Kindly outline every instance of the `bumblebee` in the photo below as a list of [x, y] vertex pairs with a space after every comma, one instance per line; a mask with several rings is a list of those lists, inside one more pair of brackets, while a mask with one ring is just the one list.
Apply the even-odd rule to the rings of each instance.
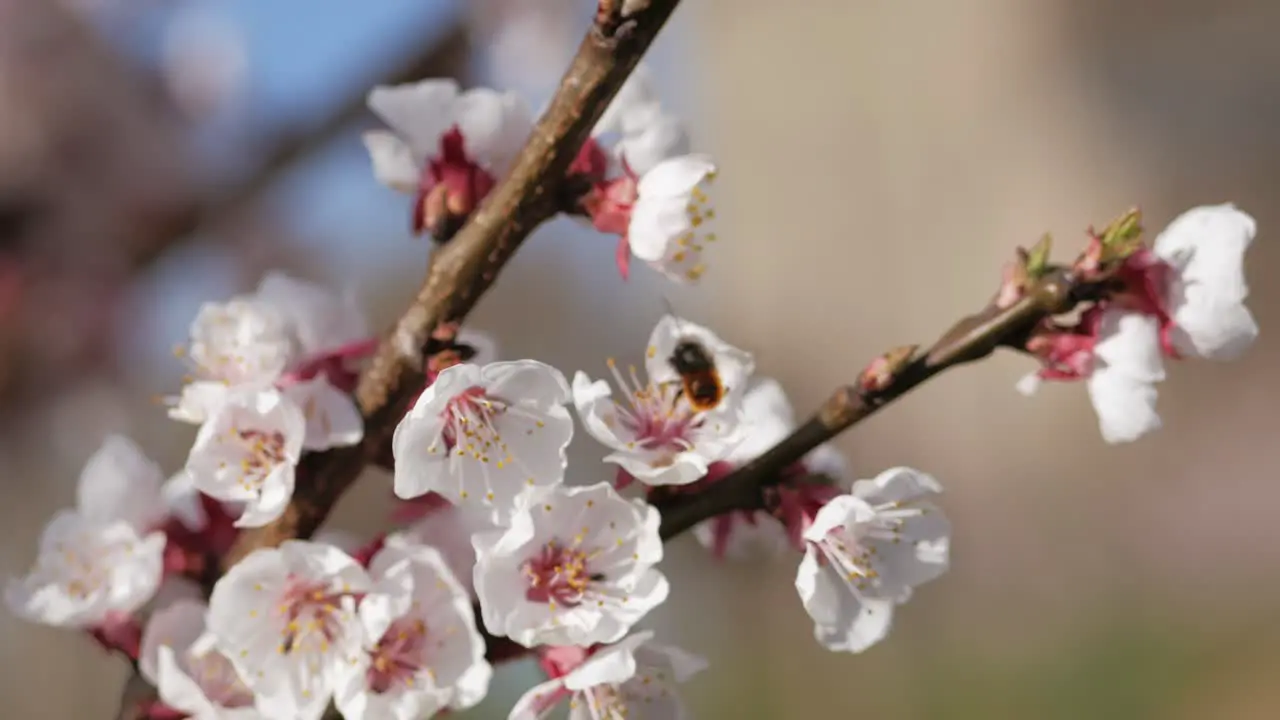
[[700, 412], [712, 410], [721, 402], [725, 394], [725, 389], [714, 363], [711, 353], [700, 343], [690, 338], [684, 338], [678, 342], [668, 360], [673, 369], [680, 375], [682, 383], [681, 393], [695, 410]]

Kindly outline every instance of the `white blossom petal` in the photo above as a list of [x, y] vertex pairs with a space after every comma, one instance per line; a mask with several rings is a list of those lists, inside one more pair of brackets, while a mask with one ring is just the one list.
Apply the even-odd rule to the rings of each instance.
[[677, 282], [696, 282], [705, 271], [702, 254], [707, 244], [717, 241], [716, 218], [712, 190], [717, 173], [715, 164], [706, 155], [688, 155], [663, 160], [642, 176], [637, 187], [637, 198], [633, 206], [627, 234], [631, 251], [635, 256]]
[[139, 667], [143, 675], [156, 686], [161, 700], [168, 706], [202, 720], [267, 720], [254, 706], [254, 696], [235, 670], [230, 661], [215, 650], [205, 650], [197, 646], [206, 633], [205, 618], [207, 607], [203, 601], [191, 599], [177, 601], [153, 614], [149, 620], [142, 638]]
[[391, 132], [377, 130], [365, 132], [362, 137], [364, 144], [370, 155], [374, 174], [377, 181], [399, 192], [413, 195], [418, 189], [421, 171], [412, 149]]
[[394, 86], [379, 86], [371, 90], [367, 99], [369, 107], [391, 127], [411, 147], [416, 165], [420, 165], [438, 150], [439, 138], [455, 124], [454, 107], [459, 95], [458, 83], [450, 79], [427, 79], [418, 82]]
[[491, 514], [470, 505], [447, 505], [431, 510], [427, 516], [406, 528], [403, 534], [412, 538], [419, 544], [430, 546], [440, 552], [444, 560], [456, 578], [469, 595], [474, 595], [473, 568], [476, 561], [475, 549], [471, 541], [472, 535], [493, 531], [497, 527], [493, 524]]
[[298, 353], [303, 359], [328, 352], [345, 345], [367, 338], [370, 333], [366, 317], [351, 293], [338, 293], [318, 284], [301, 280], [279, 272], [273, 272], [266, 275], [259, 284], [256, 295], [258, 301], [271, 305], [282, 319], [288, 332], [295, 341]]
[[464, 146], [468, 154], [487, 170], [499, 177], [505, 173], [529, 136], [533, 126], [532, 112], [523, 98], [515, 93], [503, 93], [487, 88], [473, 88], [459, 96], [453, 110], [455, 120], [464, 137]]
[[1141, 313], [1110, 309], [1103, 315], [1094, 352], [1095, 366], [1087, 381], [1088, 391], [1098, 417], [1103, 438], [1108, 443], [1130, 442], [1161, 427], [1161, 422], [1155, 408], [1157, 396], [1156, 383], [1162, 381], [1165, 375], [1161, 358], [1159, 321], [1155, 317]]
[[1175, 326], [1169, 336], [1178, 352], [1184, 356], [1223, 360], [1234, 360], [1252, 345], [1258, 334], [1258, 326], [1244, 303], [1249, 293], [1244, 271], [1244, 256], [1256, 235], [1256, 223], [1252, 217], [1229, 204], [1194, 208], [1179, 216], [1160, 235], [1153, 246], [1154, 253], [1173, 267], [1174, 272], [1169, 284], [1166, 301]]
[[690, 146], [688, 134], [683, 123], [677, 117], [658, 111], [643, 120], [644, 124], [641, 128], [623, 135], [615, 147], [615, 151], [621, 161], [625, 161], [627, 169], [639, 176], [644, 176], [668, 159], [688, 155]]
[[301, 409], [305, 422], [305, 437], [303, 444], [303, 449], [320, 451], [332, 448], [353, 445], [359, 442], [363, 435], [363, 419], [352, 397], [336, 388], [322, 375], [318, 375], [312, 379], [295, 382], [284, 388], [283, 393], [296, 406]]
[[151, 460], [128, 438], [118, 435], [108, 436], [82, 469], [77, 488], [79, 512], [88, 520], [104, 523], [126, 521], [141, 533], [162, 522], [168, 511], [160, 491], [164, 479], [159, 467]]

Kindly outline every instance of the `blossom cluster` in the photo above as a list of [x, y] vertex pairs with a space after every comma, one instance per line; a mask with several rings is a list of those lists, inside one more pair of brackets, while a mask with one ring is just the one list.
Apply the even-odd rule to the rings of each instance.
[[[706, 665], [685, 651], [658, 643], [637, 625], [668, 597], [659, 510], [645, 498], [656, 488], [686, 494], [708, 487], [791, 431], [795, 419], [778, 383], [753, 377], [754, 359], [704, 327], [671, 315], [658, 321], [643, 352], [643, 369], [607, 361], [615, 386], [579, 371], [571, 384], [559, 370], [535, 360], [503, 361], [477, 355], [436, 373], [397, 427], [392, 444], [401, 529], [363, 543], [320, 537], [254, 550], [217, 579], [207, 597], [189, 583], [229, 549], [253, 504], [269, 494], [288, 504], [299, 448], [315, 447], [304, 408], [289, 391], [308, 378], [338, 389], [357, 354], [344, 351], [355, 331], [343, 327], [324, 335], [287, 312], [296, 297], [338, 302], [315, 287], [274, 274], [255, 295], [203, 308], [193, 325], [192, 356], [200, 370], [170, 412], [180, 420], [202, 419], [187, 466], [170, 480], [128, 440], [112, 436], [91, 459], [81, 478], [79, 506], [50, 523], [34, 571], [8, 588], [9, 606], [34, 622], [90, 630], [105, 644], [135, 657], [166, 708], [197, 718], [319, 718], [331, 702], [346, 718], [422, 718], [475, 705], [486, 695], [492, 673], [489, 644], [505, 642], [538, 658], [549, 676], [512, 708], [511, 718], [539, 718], [564, 701], [602, 717], [632, 712], [656, 719], [681, 716], [674, 687]], [[825, 445], [789, 471], [769, 508], [711, 519], [696, 532], [715, 553], [742, 556], [765, 539], [775, 553], [791, 546], [800, 556], [795, 587], [822, 643], [833, 650], [862, 651], [886, 635], [894, 608], [908, 599], [910, 589], [947, 569], [949, 528], [931, 499], [941, 488], [925, 474], [901, 467], [843, 489], [844, 461]], [[574, 434], [574, 411], [589, 434], [607, 448], [613, 481], [566, 485], [566, 449]], [[720, 394], [712, 406], [699, 405], [673, 358], [689, 342], [707, 352]], [[250, 498], [234, 493], [249, 471], [269, 490]], [[269, 432], [281, 436], [288, 452], [259, 451]], [[262, 290], [274, 286], [294, 289], [278, 296]]]
[[[623, 278], [628, 278], [632, 256], [676, 282], [695, 283], [707, 269], [702, 254], [717, 238], [713, 191], [718, 166], [706, 154], [688, 153], [689, 137], [680, 120], [662, 108], [649, 73], [643, 65], [634, 72], [599, 121], [569, 170], [568, 184], [577, 194], [560, 210], [581, 219], [602, 233], [617, 236], [617, 266]], [[478, 205], [510, 167], [533, 127], [533, 115], [526, 101], [517, 94], [480, 87], [463, 91], [450, 79], [431, 79], [405, 85], [376, 87], [368, 96], [369, 107], [390, 126], [390, 130], [369, 131], [364, 137], [376, 177], [388, 187], [414, 196], [412, 226], [415, 232], [429, 231], [442, 238]]]

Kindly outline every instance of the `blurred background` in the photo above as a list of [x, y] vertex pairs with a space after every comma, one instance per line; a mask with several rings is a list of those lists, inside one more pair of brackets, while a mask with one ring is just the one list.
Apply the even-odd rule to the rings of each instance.
[[[638, 354], [667, 297], [681, 312], [756, 354], [760, 372], [780, 378], [803, 413], [887, 346], [926, 341], [987, 300], [1012, 249], [1052, 230], [1065, 257], [1073, 253], [1086, 227], [1141, 204], [1153, 233], [1188, 206], [1232, 200], [1257, 216], [1262, 236], [1251, 252], [1252, 308], [1265, 329], [1278, 317], [1275, 190], [1280, 182], [1280, 6], [1263, 0], [974, 0], [951, 2], [688, 0], [650, 56], [671, 106], [688, 114], [695, 142], [720, 160], [722, 237], [701, 287], [677, 291], [644, 270], [622, 285], [613, 266], [613, 242], [558, 222], [535, 235], [474, 313], [474, 326], [497, 335], [504, 354], [600, 373], [606, 356]], [[549, 96], [593, 9], [586, 0], [479, 0], [349, 3], [332, 0], [0, 0], [0, 472], [1, 576], [26, 572], [44, 519], [73, 501], [77, 471], [107, 432], [127, 432], [170, 471], [180, 468], [195, 430], [167, 420], [152, 398], [177, 389], [184, 368], [170, 355], [200, 303], [251, 288], [268, 268], [356, 289], [379, 328], [390, 324], [422, 277], [428, 243], [410, 238], [407, 200], [375, 184], [358, 133], [374, 124], [362, 101], [371, 85], [439, 75], [524, 90], [536, 108]], [[818, 646], [792, 586], [796, 558], [717, 566], [689, 537], [669, 546], [673, 596], [652, 621], [662, 636], [711, 659], [712, 669], [685, 689], [699, 717], [765, 718], [850, 715], [888, 720], [1074, 718], [1272, 720], [1280, 715], [1280, 522], [1278, 341], [1268, 332], [1239, 365], [1178, 365], [1160, 390], [1165, 430], [1132, 446], [1105, 447], [1082, 386], [1051, 386], [1029, 401], [1012, 388], [1031, 363], [1008, 355], [941, 377], [839, 441], [859, 477], [907, 464], [939, 476], [955, 526], [953, 571], [903, 609], [890, 640], [860, 656], [831, 655]], [[113, 718], [126, 668], [77, 634], [25, 625], [0, 612], [0, 708], [19, 718]], [[367, 534], [379, 528], [390, 497], [387, 475], [371, 471], [334, 516], [333, 526]], [[503, 667], [488, 702], [464, 717], [499, 718], [539, 675], [530, 664]], [[571, 477], [585, 483], [605, 478], [598, 447], [585, 435], [574, 442]]]

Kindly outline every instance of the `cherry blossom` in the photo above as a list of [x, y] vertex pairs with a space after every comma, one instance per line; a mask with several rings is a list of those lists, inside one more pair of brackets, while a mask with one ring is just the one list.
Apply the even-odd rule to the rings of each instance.
[[209, 601], [208, 624], [214, 649], [227, 658], [258, 699], [258, 707], [269, 717], [318, 718], [327, 704], [343, 666], [357, 661], [362, 649], [363, 633], [356, 612], [357, 601], [369, 591], [371, 583], [364, 569], [349, 556], [332, 546], [290, 539], [277, 548], [259, 548], [234, 565], [215, 585]]
[[111, 634], [123, 623], [156, 593], [163, 575], [165, 535], [156, 529], [164, 521], [166, 509], [161, 492], [163, 477], [158, 469], [127, 437], [109, 436], [86, 464], [79, 478], [76, 509], [59, 511], [46, 526], [40, 539], [37, 561], [27, 576], [7, 582], [5, 600], [12, 612], [30, 621], [55, 626], [93, 629]]
[[436, 550], [416, 543], [409, 536], [391, 536], [369, 565], [376, 591], [361, 602], [358, 612], [364, 631], [364, 651], [358, 654], [354, 663], [342, 666], [334, 702], [347, 720], [418, 720], [448, 709], [459, 710], [473, 706], [485, 697], [493, 670], [485, 659], [485, 642], [477, 630], [470, 598]]
[[228, 659], [211, 646], [213, 638], [207, 634], [205, 624], [207, 607], [203, 601], [183, 598], [155, 612], [149, 620], [142, 638], [142, 649], [139, 659], [139, 670], [157, 689], [160, 698], [166, 706], [187, 714], [194, 720], [265, 720], [269, 717], [255, 708], [255, 697]]
[[[612, 359], [608, 363], [616, 383], [626, 396], [626, 404], [614, 400], [609, 384], [603, 380], [593, 381], [583, 372], [576, 373], [573, 385], [573, 400], [585, 427], [594, 438], [614, 450], [604, 461], [619, 465], [629, 475], [649, 485], [684, 485], [705, 477], [712, 462], [723, 459], [741, 439], [739, 427], [741, 416], [740, 398], [755, 364], [750, 354], [727, 344], [705, 328], [669, 315], [662, 318], [652, 332], [646, 354], [647, 382], [641, 383], [634, 366], [625, 377]], [[713, 411], [696, 411], [685, 396], [681, 378], [670, 362], [678, 344], [686, 338], [698, 341], [710, 354], [726, 397]]]
[[519, 497], [508, 527], [472, 537], [476, 549], [475, 586], [485, 625], [494, 635], [503, 635], [526, 647], [541, 645], [584, 645], [613, 642], [625, 635], [633, 624], [666, 599], [669, 588], [666, 579], [655, 567], [663, 555], [657, 510], [638, 500], [627, 500], [618, 495], [607, 482], [577, 489], [560, 486], [531, 488]]
[[193, 324], [190, 354], [196, 372], [170, 411], [172, 418], [202, 424], [235, 394], [282, 388], [303, 411], [308, 423], [303, 447], [312, 451], [357, 443], [364, 432], [359, 412], [347, 393], [354, 388], [356, 373], [352, 363], [373, 351], [374, 346], [364, 317], [349, 295], [338, 295], [321, 286], [276, 272], [265, 276], [256, 291], [222, 304], [206, 303]]
[[671, 279], [680, 282], [697, 282], [706, 271], [703, 254], [707, 246], [718, 239], [713, 187], [718, 174], [717, 167], [708, 155], [696, 154], [667, 159], [639, 178], [627, 232], [627, 239], [631, 253]]
[[447, 368], [423, 393], [395, 430], [392, 446], [395, 459], [394, 485], [397, 496], [408, 499], [434, 491], [459, 504], [477, 504], [489, 510], [499, 523], [509, 514], [515, 498], [523, 488], [561, 483], [566, 465], [565, 450], [573, 435], [573, 421], [564, 406], [570, 395], [563, 374], [548, 365], [530, 360], [492, 363], [483, 367], [466, 363]]
[[170, 417], [187, 422], [199, 424], [220, 407], [233, 387], [264, 388], [272, 385], [288, 365], [292, 352], [292, 346], [284, 320], [272, 305], [244, 296], [225, 303], [205, 303], [192, 323], [190, 347], [179, 352], [188, 358], [192, 366], [192, 378], [169, 411]]
[[292, 496], [295, 480], [295, 469], [300, 457], [306, 429], [305, 414], [284, 395], [274, 390], [234, 393], [200, 428], [186, 464], [186, 470], [198, 490], [217, 499], [244, 503], [244, 511], [235, 523], [237, 527], [254, 527], [264, 525], [280, 516]]
[[[802, 535], [813, 515], [805, 509], [824, 503], [841, 492], [836, 485], [796, 484], [792, 486], [781, 486], [778, 491], [781, 519], [761, 511], [738, 511], [718, 516], [695, 526], [694, 533], [700, 542], [718, 557], [746, 558], [760, 551], [773, 555], [782, 554], [792, 545], [803, 550]], [[759, 378], [743, 396], [742, 442], [730, 450], [722, 461], [714, 464], [703, 482], [712, 483], [734, 469], [756, 458], [790, 435], [796, 424], [793, 409], [781, 385], [771, 378]], [[847, 465], [842, 454], [829, 444], [822, 444], [785, 473], [792, 478], [812, 474], [824, 475], [837, 482], [843, 480]]]
[[663, 110], [647, 72], [637, 72], [630, 77], [595, 128], [570, 169], [570, 173], [591, 185], [580, 201], [581, 209], [597, 230], [620, 236], [616, 260], [623, 279], [629, 277], [630, 259], [633, 255], [677, 282], [696, 282], [706, 269], [701, 257], [707, 243], [716, 241], [715, 222], [716, 214], [710, 194], [717, 168], [707, 155], [688, 154], [688, 137], [679, 119]]
[[1178, 217], [1158, 236], [1152, 249], [1141, 248], [1126, 259], [1117, 274], [1121, 290], [1084, 314], [1074, 326], [1064, 327], [1048, 324], [1032, 336], [1027, 348], [1042, 359], [1044, 367], [1019, 382], [1018, 390], [1028, 395], [1036, 392], [1042, 379], [1063, 380], [1086, 378], [1090, 397], [1099, 418], [1102, 437], [1108, 443], [1130, 442], [1162, 426], [1156, 410], [1157, 384], [1165, 378], [1162, 357], [1231, 360], [1243, 353], [1258, 336], [1258, 326], [1244, 303], [1248, 293], [1243, 270], [1243, 257], [1257, 230], [1252, 218], [1229, 204], [1194, 208]]
[[529, 690], [517, 702], [509, 716], [509, 720], [539, 720], [551, 714], [563, 701], [569, 700], [569, 720], [586, 720], [624, 718], [631, 720], [684, 720], [690, 716], [675, 687], [706, 668], [706, 661], [676, 648], [651, 642], [654, 633], [646, 631], [633, 634], [615, 644], [594, 650], [584, 662], [561, 677], [556, 677]]
[[481, 87], [462, 92], [453, 80], [430, 79], [404, 85], [375, 87], [368, 96], [368, 106], [395, 131], [370, 131], [363, 136], [378, 181], [403, 193], [415, 193], [414, 231], [432, 228], [445, 209], [456, 215], [465, 215], [475, 208], [504, 174], [532, 130], [532, 114], [522, 97]]
[[884, 638], [889, 632], [894, 606], [908, 600], [913, 587], [938, 577], [948, 568], [950, 523], [928, 499], [942, 490], [933, 478], [910, 468], [888, 469], [872, 480], [858, 480], [850, 493], [833, 499], [820, 510], [803, 536], [808, 545], [794, 582], [805, 608], [815, 623], [815, 638], [830, 650], [861, 653]]

